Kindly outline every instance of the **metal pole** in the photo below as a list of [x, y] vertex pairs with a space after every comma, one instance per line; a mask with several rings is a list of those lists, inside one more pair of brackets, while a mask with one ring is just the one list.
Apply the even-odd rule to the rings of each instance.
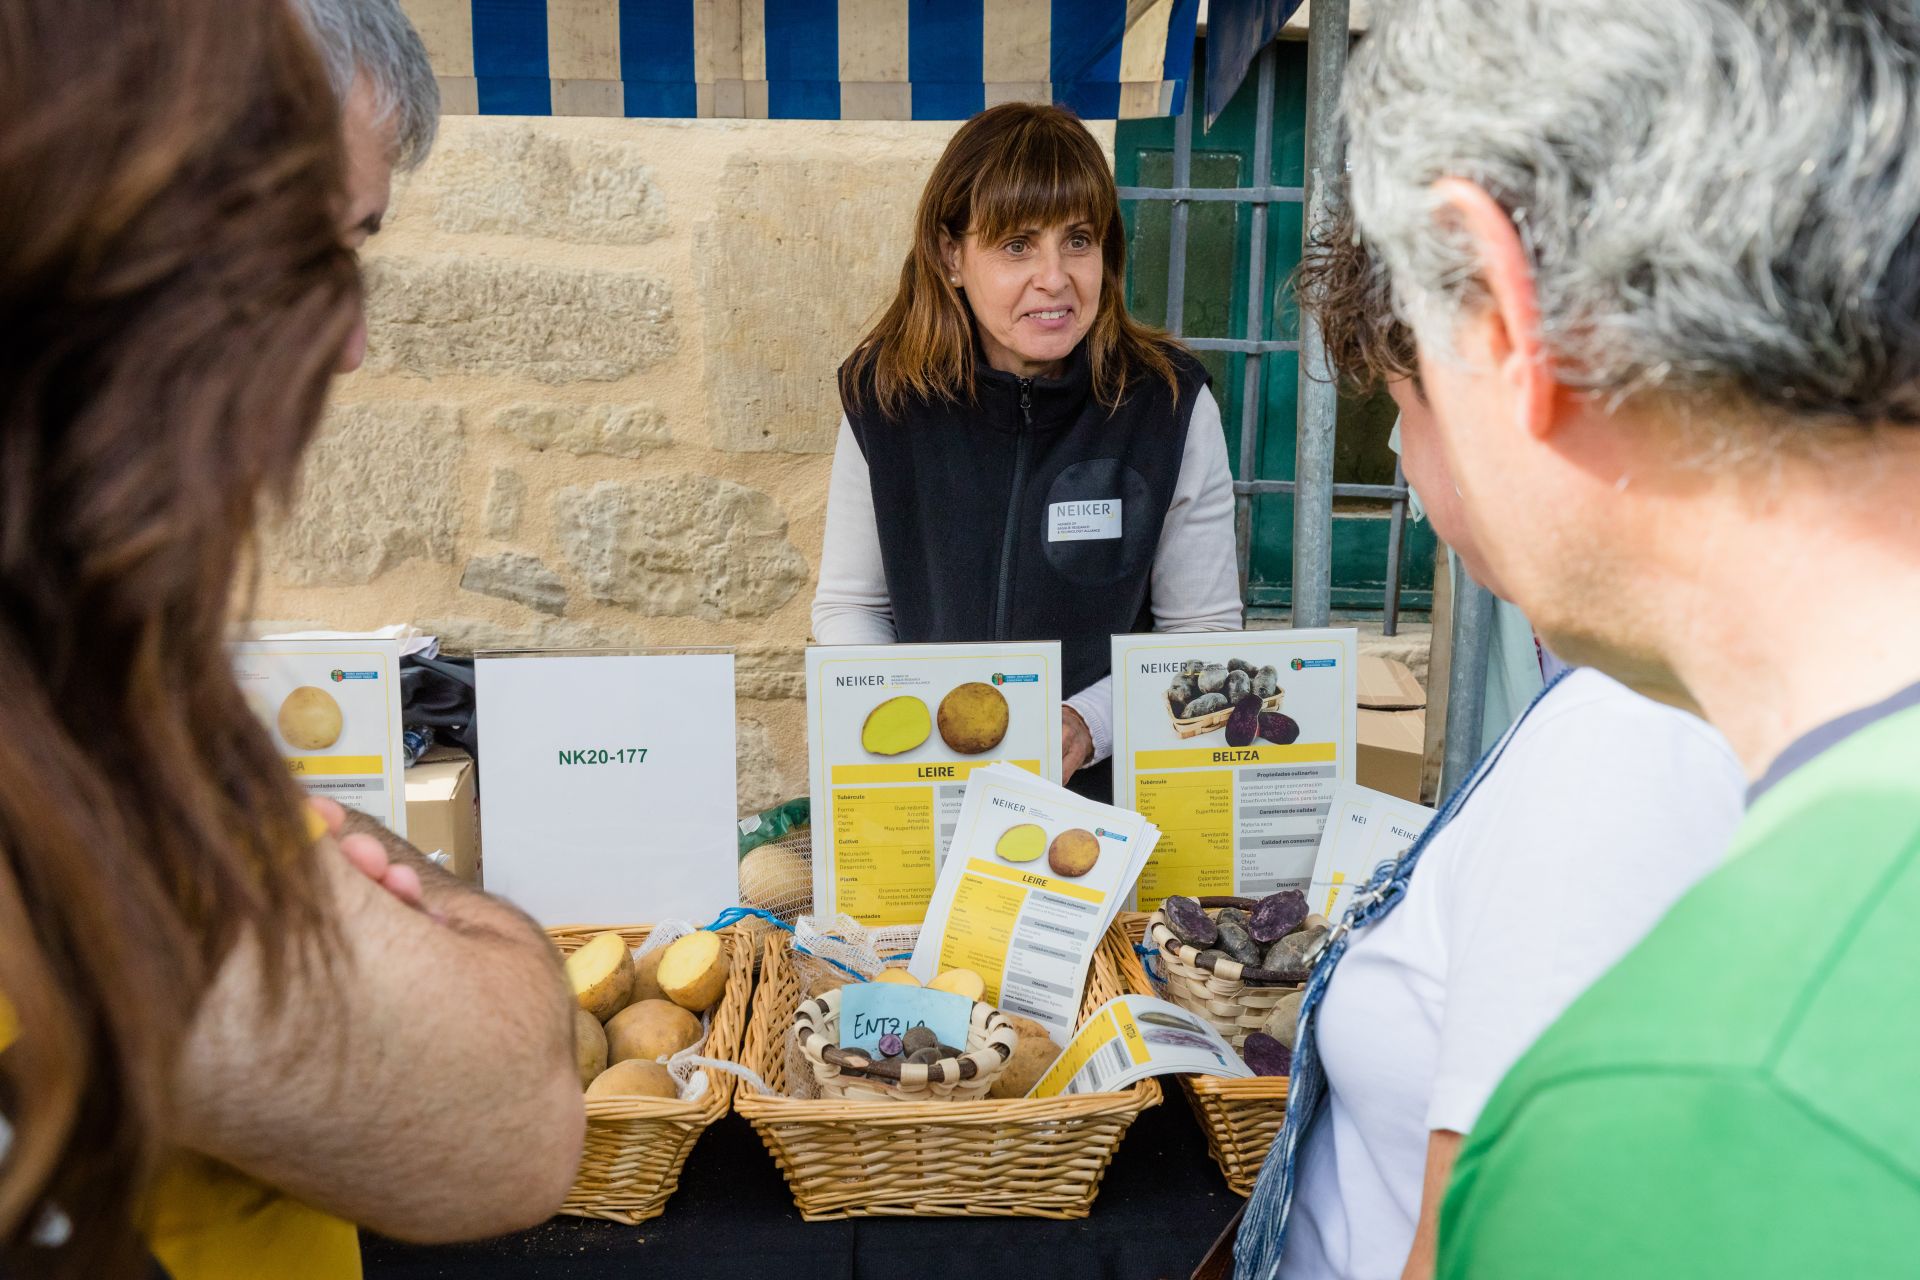
[[[1190, 206], [1183, 198], [1172, 202], [1170, 217], [1168, 289], [1166, 320], [1168, 332], [1180, 337], [1184, 330], [1184, 300]], [[1193, 123], [1192, 95], [1189, 91], [1180, 116], [1175, 120], [1173, 171], [1173, 186], [1177, 189], [1189, 188], [1191, 181], [1191, 158]]]
[[[1396, 637], [1401, 589], [1400, 578], [1408, 503], [1403, 491], [1392, 500], [1387, 555], [1386, 583], [1383, 618], [1383, 636]], [[1397, 488], [1405, 483], [1404, 472], [1400, 463], [1396, 461], [1394, 484]]]
[[[1245, 354], [1242, 405], [1240, 419], [1240, 478], [1243, 482], [1255, 479], [1258, 468], [1258, 446], [1263, 413], [1262, 354], [1256, 349]], [[1271, 132], [1277, 56], [1271, 42], [1259, 55], [1255, 132], [1253, 186], [1267, 188], [1271, 177]], [[1251, 241], [1245, 338], [1255, 342], [1263, 337], [1265, 327], [1267, 204], [1254, 202], [1250, 210]], [[1240, 557], [1242, 596], [1245, 600], [1250, 580], [1252, 545], [1252, 495], [1242, 494], [1236, 497], [1236, 539]]]
[[1480, 758], [1485, 706], [1485, 691], [1494, 618], [1494, 598], [1488, 590], [1473, 581], [1462, 565], [1455, 575], [1456, 590], [1453, 604], [1452, 659], [1448, 691], [1446, 735], [1440, 794], [1444, 797], [1464, 781], [1467, 773]]
[[[1294, 627], [1323, 627], [1329, 619], [1332, 569], [1332, 490], [1338, 397], [1327, 362], [1322, 334], [1312, 316], [1302, 312], [1298, 388], [1299, 417], [1296, 441], [1292, 618]], [[1349, 0], [1314, 0], [1309, 19], [1307, 127], [1303, 231], [1308, 235], [1331, 218], [1342, 161], [1337, 105], [1348, 54]]]

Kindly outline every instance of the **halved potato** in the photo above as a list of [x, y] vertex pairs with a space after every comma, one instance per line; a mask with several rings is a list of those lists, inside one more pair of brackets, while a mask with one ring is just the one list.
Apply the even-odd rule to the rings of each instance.
[[1028, 823], [1011, 827], [1001, 835], [996, 843], [995, 853], [1004, 861], [1017, 864], [1037, 861], [1047, 850], [1047, 834], [1040, 825]]
[[730, 966], [729, 958], [719, 934], [706, 930], [699, 930], [681, 937], [667, 946], [656, 972], [657, 983], [667, 999], [683, 1008], [696, 1012], [704, 1012], [719, 1001], [725, 989]]
[[932, 719], [925, 702], [914, 696], [898, 696], [883, 702], [870, 713], [862, 728], [862, 747], [872, 754], [886, 756], [900, 755], [925, 743], [932, 731]]
[[625, 1007], [630, 998], [633, 974], [633, 962], [627, 943], [618, 932], [608, 931], [596, 935], [566, 958], [565, 973], [579, 1006], [603, 1022]]

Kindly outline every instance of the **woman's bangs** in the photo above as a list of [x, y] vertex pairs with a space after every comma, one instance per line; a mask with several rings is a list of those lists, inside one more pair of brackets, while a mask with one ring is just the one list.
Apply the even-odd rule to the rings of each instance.
[[1075, 150], [1046, 139], [1039, 145], [1007, 149], [983, 167], [972, 188], [969, 232], [985, 241], [999, 241], [1016, 232], [1086, 222], [1098, 239], [1103, 237], [1113, 215], [1113, 181], [1103, 165], [1094, 171]]

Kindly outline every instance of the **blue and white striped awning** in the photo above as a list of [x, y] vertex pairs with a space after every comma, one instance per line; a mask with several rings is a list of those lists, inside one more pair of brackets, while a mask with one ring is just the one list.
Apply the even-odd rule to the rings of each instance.
[[1199, 0], [401, 0], [426, 41], [449, 113], [486, 114], [904, 120], [957, 120], [1009, 99], [1054, 101], [1091, 120], [1179, 114], [1190, 78]]

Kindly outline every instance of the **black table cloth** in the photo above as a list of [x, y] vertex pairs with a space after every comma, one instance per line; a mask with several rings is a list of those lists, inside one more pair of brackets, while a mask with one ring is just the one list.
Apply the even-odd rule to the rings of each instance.
[[1185, 1280], [1241, 1204], [1206, 1154], [1205, 1142], [1176, 1080], [1166, 1079], [1168, 1095], [1133, 1125], [1116, 1154], [1088, 1218], [1074, 1221], [1007, 1218], [875, 1218], [808, 1223], [800, 1218], [776, 1166], [743, 1117], [731, 1114], [703, 1135], [663, 1216], [636, 1228], [562, 1216], [529, 1231], [482, 1243], [425, 1248], [364, 1236], [366, 1280], [636, 1280], [734, 1280], [1029, 1280], [1040, 1277], [1101, 1277], [1116, 1280]]

